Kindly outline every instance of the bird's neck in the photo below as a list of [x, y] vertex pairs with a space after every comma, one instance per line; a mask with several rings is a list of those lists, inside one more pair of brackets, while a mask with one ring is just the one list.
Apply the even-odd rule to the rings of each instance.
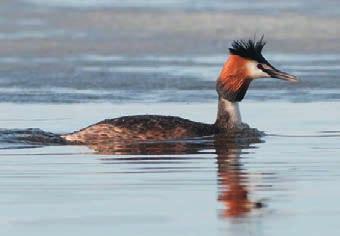
[[223, 130], [236, 128], [240, 127], [242, 123], [241, 116], [239, 109], [239, 107], [238, 102], [234, 102], [228, 101], [228, 100], [221, 97], [219, 97], [218, 106], [217, 118], [215, 124], [218, 128]]

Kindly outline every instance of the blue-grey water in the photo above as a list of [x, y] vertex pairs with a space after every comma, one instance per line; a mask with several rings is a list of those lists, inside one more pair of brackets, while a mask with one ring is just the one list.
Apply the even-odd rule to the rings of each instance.
[[125, 1], [113, 0], [50, 0], [46, 1], [42, 0], [24, 0], [24, 1], [37, 4], [38, 6], [43, 5], [43, 6], [87, 8], [110, 7], [127, 9], [139, 8], [137, 9], [146, 8], [161, 9], [174, 9], [197, 10], [216, 10], [233, 11], [244, 10], [265, 13], [269, 12], [274, 13], [282, 11], [296, 11], [300, 13], [304, 13], [308, 12], [308, 14], [318, 13], [325, 14], [339, 14], [339, 11], [337, 7], [337, 1], [333, 0], [323, 1], [321, 5], [319, 1], [311, 0], [313, 1], [299, 0], [297, 1], [289, 0], [282, 2], [263, 0], [257, 0], [253, 1], [249, 0], [243, 0], [239, 1], [231, 0], [232, 1], [216, 0], [209, 1], [203, 0], [146, 0], [129, 0]]
[[[298, 234], [319, 235], [320, 232], [339, 233], [338, 222], [340, 210], [337, 203], [340, 193], [336, 187], [339, 180], [339, 136], [339, 102], [301, 103], [273, 102], [246, 102], [242, 107], [244, 118], [253, 126], [272, 134], [260, 140], [235, 143], [228, 141], [217, 144], [208, 139], [162, 145], [152, 144], [130, 149], [102, 148], [96, 151], [90, 147], [76, 146], [59, 146], [31, 147], [21, 144], [3, 144], [0, 153], [1, 185], [1, 233], [7, 235], [61, 235], [81, 234], [88, 235], [103, 231], [123, 235], [133, 235], [137, 233], [171, 235], [175, 234], [198, 235], [275, 235]], [[0, 108], [2, 113], [1, 126], [11, 128], [39, 127], [45, 130], [60, 131], [77, 129], [102, 118], [124, 114], [145, 113], [174, 114], [211, 123], [215, 113], [215, 103], [191, 104], [173, 103], [141, 104], [86, 104], [49, 105], [3, 104]], [[265, 206], [259, 209], [245, 207], [260, 201]]]
[[[203, 102], [216, 100], [215, 83], [223, 63], [228, 55], [178, 56], [131, 56], [109, 55], [89, 55], [85, 54], [62, 58], [48, 57], [0, 57], [0, 64], [3, 68], [0, 72], [0, 95], [1, 101], [10, 102], [67, 103], [90, 102]], [[284, 100], [296, 102], [331, 101], [340, 99], [340, 84], [338, 75], [340, 71], [340, 54], [269, 54], [267, 57], [274, 65], [299, 77], [300, 83], [296, 85], [270, 79], [256, 81], [252, 86], [247, 96], [248, 99], [257, 101], [268, 100]]]
[[[340, 90], [339, 9], [336, 1], [287, 1], [280, 3], [273, 1], [172, 1], [56, 0], [3, 0], [0, 6], [0, 235], [90, 235], [101, 233], [120, 235], [318, 235], [323, 234], [336, 235], [340, 233], [338, 223], [340, 216], [339, 198], [340, 114]], [[111, 143], [87, 146], [47, 145], [20, 140], [31, 127], [58, 134], [72, 132], [104, 119], [126, 115], [145, 114], [175, 115], [202, 122], [213, 123], [216, 115], [216, 102], [215, 81], [227, 56], [227, 49], [232, 39], [252, 37], [264, 33], [268, 42], [264, 54], [269, 61], [278, 68], [299, 76], [299, 84], [291, 84], [273, 79], [261, 79], [254, 81], [240, 106], [243, 121], [267, 134], [263, 138], [241, 137], [236, 139], [213, 137], [167, 142], [153, 142], [137, 144]]]

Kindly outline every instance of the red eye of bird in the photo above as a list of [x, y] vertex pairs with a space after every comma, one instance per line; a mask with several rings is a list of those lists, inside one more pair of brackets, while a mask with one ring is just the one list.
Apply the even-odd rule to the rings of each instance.
[[262, 64], [257, 64], [257, 68], [263, 70], [264, 68]]

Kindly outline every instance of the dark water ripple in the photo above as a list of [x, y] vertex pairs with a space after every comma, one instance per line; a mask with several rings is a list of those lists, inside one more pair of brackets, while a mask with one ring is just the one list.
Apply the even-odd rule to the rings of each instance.
[[[214, 56], [190, 56], [182, 57], [172, 56], [168, 57], [154, 56], [131, 57], [108, 55], [80, 55], [66, 58], [40, 57], [35, 58], [7, 57], [0, 58], [0, 101], [22, 103], [30, 102], [47, 103], [64, 103], [97, 102], [109, 101], [114, 103], [119, 102], [196, 102], [216, 100], [215, 80], [226, 57], [222, 55]], [[339, 77], [340, 67], [340, 56], [336, 54], [315, 55], [311, 54], [269, 54], [267, 58], [281, 69], [297, 75], [301, 83], [292, 85], [284, 82], [266, 79], [254, 81], [246, 98], [257, 101], [266, 100], [285, 100], [297, 102], [340, 100], [340, 81]]]

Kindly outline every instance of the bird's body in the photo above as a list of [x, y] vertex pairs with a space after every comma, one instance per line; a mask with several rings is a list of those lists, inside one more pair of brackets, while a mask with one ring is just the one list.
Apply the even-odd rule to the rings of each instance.
[[117, 118], [104, 120], [72, 133], [61, 136], [67, 143], [76, 144], [94, 144], [112, 142], [124, 142], [126, 143], [138, 141], [156, 141], [173, 140], [195, 138], [219, 134], [238, 135], [262, 136], [263, 132], [258, 131], [257, 129], [249, 128], [249, 126], [241, 121], [241, 117], [237, 103], [230, 102], [221, 98], [219, 100], [217, 118], [215, 124], [210, 124], [193, 121], [179, 117], [173, 116], [147, 115], [125, 116]]
[[74, 133], [63, 136], [68, 142], [77, 143], [92, 144], [109, 140], [114, 141], [129, 141], [134, 140], [134, 141], [157, 140], [169, 140], [186, 138], [213, 135], [219, 132], [215, 125], [196, 122], [178, 117], [172, 116], [148, 115], [138, 115], [136, 116], [128, 116], [104, 120]]
[[93, 144], [114, 141], [130, 142], [148, 140], [169, 140], [207, 136], [222, 133], [228, 134], [232, 131], [238, 130], [249, 129], [248, 125], [242, 123], [241, 116], [239, 111], [238, 104], [244, 97], [251, 82], [256, 79], [272, 77], [290, 81], [296, 81], [296, 77], [276, 69], [262, 56], [261, 51], [265, 44], [262, 39], [257, 42], [250, 41], [234, 41], [230, 50], [230, 55], [224, 64], [217, 80], [216, 87], [218, 95], [218, 109], [216, 122], [213, 124], [206, 124], [172, 116], [145, 115], [137, 116], [127, 116], [114, 119], [108, 119], [95, 124], [75, 132], [61, 136], [69, 143], [86, 144]]

